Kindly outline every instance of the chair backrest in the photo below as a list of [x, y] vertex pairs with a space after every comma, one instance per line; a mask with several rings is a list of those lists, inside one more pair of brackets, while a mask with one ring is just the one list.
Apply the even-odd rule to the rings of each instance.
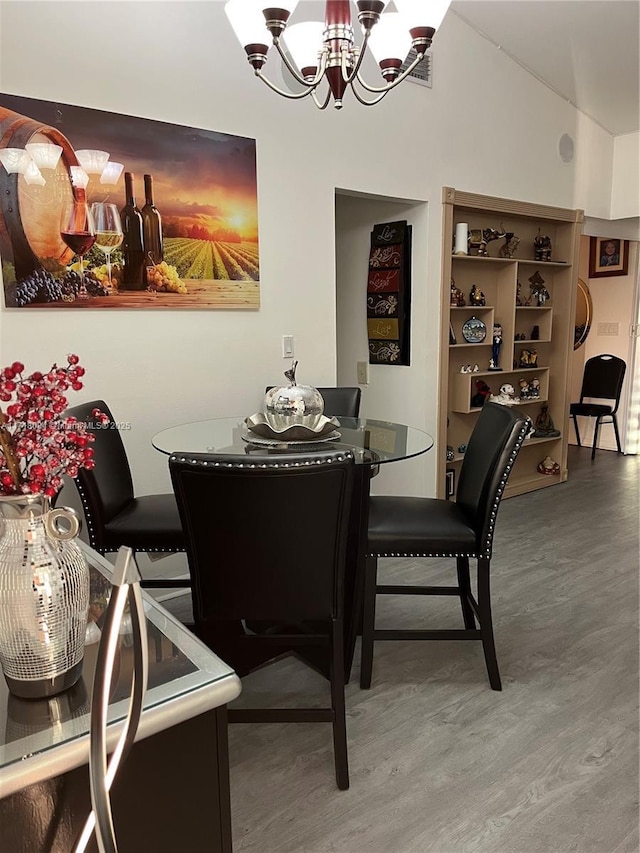
[[[104, 526], [134, 498], [132, 476], [122, 440], [111, 412], [104, 400], [95, 400], [66, 409], [65, 416], [73, 416], [89, 425], [89, 430], [95, 437], [93, 444], [95, 466], [92, 470], [80, 469], [74, 481], [78, 490], [84, 510], [90, 545], [97, 550], [102, 550], [104, 543]], [[97, 408], [109, 417], [109, 423], [103, 424], [96, 422], [91, 413]]]
[[170, 455], [169, 468], [185, 536], [191, 581], [196, 633], [204, 639], [215, 622], [239, 619], [300, 621], [306, 619], [327, 619], [340, 615], [350, 506], [353, 487], [353, 453], [340, 451], [241, 458], [237, 456], [179, 453]]
[[[324, 414], [329, 417], [352, 417], [357, 418], [359, 414], [361, 399], [361, 388], [357, 386], [354, 387], [346, 386], [340, 387], [318, 387], [317, 389], [322, 395], [324, 402]], [[267, 386], [265, 392], [269, 391], [273, 386]]]
[[614, 413], [618, 407], [626, 369], [625, 361], [616, 356], [609, 354], [600, 354], [587, 360], [584, 369], [580, 402], [583, 402], [584, 398], [606, 399], [615, 401]]
[[518, 406], [505, 406], [487, 401], [483, 407], [469, 440], [460, 472], [456, 501], [463, 509], [476, 534], [478, 553], [487, 557], [491, 556], [494, 527], [499, 504], [511, 470], [530, 426], [530, 418], [518, 410]]

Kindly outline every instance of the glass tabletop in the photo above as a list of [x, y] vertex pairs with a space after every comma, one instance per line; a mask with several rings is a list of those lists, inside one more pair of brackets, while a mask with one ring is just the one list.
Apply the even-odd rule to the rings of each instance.
[[[61, 773], [88, 761], [90, 701], [98, 644], [89, 642], [85, 647], [82, 677], [73, 687], [49, 699], [37, 700], [20, 699], [10, 694], [4, 678], [0, 675], [0, 796], [6, 796], [31, 784]], [[137, 739], [150, 735], [232, 700], [240, 693], [239, 681], [234, 672], [143, 590], [143, 596], [149, 646], [149, 678]], [[113, 681], [108, 714], [110, 741], [115, 743], [128, 708], [133, 660], [133, 641], [130, 618], [125, 614], [120, 633], [116, 676]], [[113, 565], [82, 542], [78, 542], [88, 561], [91, 572], [91, 603], [89, 617], [99, 627], [93, 634], [99, 640], [99, 629], [111, 587], [109, 579]]]
[[411, 458], [426, 452], [433, 446], [433, 437], [421, 429], [393, 422], [363, 418], [338, 418], [340, 425], [335, 429], [339, 435], [333, 440], [298, 443], [294, 442], [268, 443], [248, 431], [243, 417], [233, 417], [190, 422], [162, 430], [153, 437], [152, 444], [159, 451], [168, 454], [176, 452], [195, 453], [217, 453], [244, 456], [270, 455], [276, 453], [309, 452], [315, 449], [330, 450], [348, 449], [354, 451], [356, 464], [374, 465]]

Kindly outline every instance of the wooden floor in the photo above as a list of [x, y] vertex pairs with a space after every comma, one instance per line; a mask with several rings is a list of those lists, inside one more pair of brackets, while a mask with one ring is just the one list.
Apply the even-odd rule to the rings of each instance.
[[[497, 647], [504, 688], [499, 694], [489, 688], [479, 643], [391, 642], [376, 644], [372, 689], [360, 691], [357, 666], [347, 689], [348, 725], [351, 789], [343, 793], [335, 788], [329, 724], [236, 725], [230, 730], [231, 782], [235, 853], [638, 853], [638, 603], [639, 521], [638, 490], [640, 459], [601, 450], [592, 464], [589, 449], [569, 448], [570, 478], [567, 483], [504, 501], [498, 520], [493, 563], [493, 593]], [[327, 683], [293, 659], [287, 659], [245, 678], [242, 704], [302, 704], [312, 696], [325, 703]], [[379, 608], [379, 627], [426, 624], [428, 608], [431, 626], [461, 625], [459, 608], [453, 599], [414, 600], [386, 597]], [[445, 561], [382, 560], [384, 573], [405, 579], [430, 577], [431, 582], [448, 581], [456, 571]]]

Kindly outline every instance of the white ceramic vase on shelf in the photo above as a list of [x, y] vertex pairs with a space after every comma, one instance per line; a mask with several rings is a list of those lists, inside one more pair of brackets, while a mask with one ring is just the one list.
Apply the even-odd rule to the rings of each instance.
[[74, 511], [67, 508], [50, 509], [48, 501], [42, 495], [0, 496], [0, 663], [10, 692], [21, 698], [43, 698], [55, 695], [75, 684], [81, 676], [89, 600], [89, 569], [83, 554], [73, 540], [79, 531], [79, 521]]

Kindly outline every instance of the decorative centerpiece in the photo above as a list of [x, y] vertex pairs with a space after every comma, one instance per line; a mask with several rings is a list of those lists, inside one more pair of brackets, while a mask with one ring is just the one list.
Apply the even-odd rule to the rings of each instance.
[[[50, 502], [61, 488], [63, 474], [75, 478], [79, 468], [93, 468], [92, 435], [85, 424], [61, 416], [67, 407], [66, 390], [81, 390], [84, 371], [76, 355], [68, 355], [66, 367], [52, 366], [47, 373], [35, 372], [25, 377], [23, 364], [16, 362], [0, 371], [0, 404], [9, 404], [0, 409], [0, 663], [10, 691], [20, 698], [42, 698], [56, 694], [76, 683], [81, 675], [89, 597], [89, 569], [82, 553], [73, 540], [79, 531], [80, 523], [74, 511], [67, 508], [51, 509]], [[104, 422], [108, 416], [94, 409], [95, 420]]]
[[302, 442], [337, 439], [341, 436], [335, 429], [341, 425], [337, 419], [324, 416], [324, 401], [321, 394], [314, 386], [298, 385], [295, 377], [298, 361], [284, 374], [289, 381], [288, 385], [274, 387], [268, 390], [264, 399], [263, 412], [252, 415], [245, 421], [248, 433], [244, 438], [249, 441], [254, 440], [253, 436], [280, 443], [295, 441]]

